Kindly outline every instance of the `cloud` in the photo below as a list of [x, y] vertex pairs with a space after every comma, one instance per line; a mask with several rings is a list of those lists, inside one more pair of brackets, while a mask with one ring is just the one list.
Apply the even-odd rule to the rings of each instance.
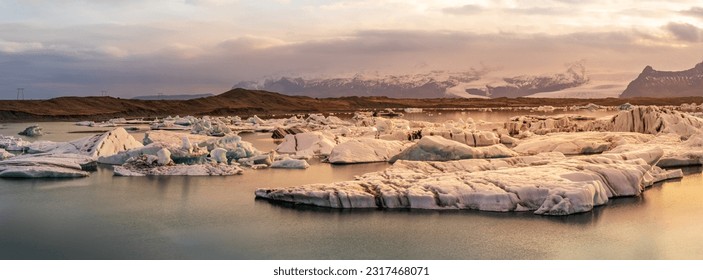
[[[23, 87], [36, 98], [63, 95], [93, 95], [107, 89], [111, 95], [127, 97], [162, 92], [169, 94], [188, 93], [220, 93], [240, 81], [278, 75], [301, 74], [331, 76], [341, 73], [376, 71], [389, 74], [403, 74], [432, 70], [463, 71], [473, 68], [500, 68], [508, 74], [548, 73], [561, 69], [565, 62], [583, 59], [591, 70], [638, 71], [645, 65], [649, 64], [672, 68], [688, 67], [699, 59], [699, 44], [678, 50], [666, 45], [649, 46], [637, 43], [644, 38], [637, 32], [581, 32], [558, 35], [505, 33], [487, 34], [452, 31], [374, 30], [362, 30], [337, 38], [289, 42], [273, 38], [246, 35], [208, 44], [176, 43], [162, 44], [152, 49], [126, 49], [112, 41], [112, 36], [94, 40], [95, 46], [83, 42], [52, 38], [46, 42], [24, 43], [13, 41], [0, 41], [0, 89]], [[12, 98], [13, 93], [0, 90], [1, 98]], [[684, 32], [680, 35], [690, 40], [692, 35]], [[674, 31], [681, 27], [672, 24]], [[20, 36], [14, 39], [28, 39]], [[673, 60], [672, 53], [678, 53]]]
[[442, 12], [446, 14], [457, 15], [474, 15], [487, 12], [498, 13], [505, 13], [525, 15], [530, 16], [553, 15], [563, 14], [565, 12], [562, 8], [548, 7], [514, 7], [510, 8], [506, 7], [499, 7], [489, 8], [477, 5], [473, 5], [472, 4], [460, 6], [443, 8]]
[[478, 5], [474, 5], [469, 4], [465, 5], [456, 7], [451, 7], [443, 8], [442, 11], [447, 14], [460, 15], [470, 15], [479, 13], [485, 10], [484, 9], [484, 8]]
[[681, 11], [682, 14], [703, 19], [703, 7], [692, 7], [688, 10]]
[[675, 37], [675, 38], [682, 41], [691, 42], [701, 42], [701, 29], [691, 24], [687, 23], [679, 23], [671, 22], [664, 27]]

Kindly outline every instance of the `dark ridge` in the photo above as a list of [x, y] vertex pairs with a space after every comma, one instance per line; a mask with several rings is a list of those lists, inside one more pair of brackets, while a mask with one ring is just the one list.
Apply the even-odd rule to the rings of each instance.
[[403, 108], [473, 108], [539, 106], [543, 105], [562, 106], [582, 106], [591, 103], [607, 106], [616, 106], [628, 102], [634, 105], [679, 105], [683, 103], [703, 103], [703, 97], [654, 98], [650, 97], [590, 99], [522, 98], [472, 99], [450, 98], [435, 98], [429, 99], [391, 98], [383, 96], [363, 97], [354, 96], [335, 98], [314, 98], [302, 96], [289, 96], [267, 91], [249, 90], [238, 88], [223, 93], [219, 95], [188, 100], [139, 100], [108, 97], [63, 97], [46, 100], [29, 100], [25, 101], [7, 100], [0, 100], [0, 121], [5, 122], [36, 121], [52, 121], [105, 120], [118, 117], [145, 118], [162, 117], [170, 115], [210, 115], [214, 116], [229, 115], [251, 116], [255, 114], [266, 115], [293, 113], [349, 112], [364, 109]]
[[636, 79], [629, 83], [627, 87], [620, 96], [624, 98], [635, 97], [674, 97], [697, 96], [703, 96], [703, 62], [696, 64], [694, 68], [681, 71], [659, 71], [654, 69], [650, 66], [646, 66]]

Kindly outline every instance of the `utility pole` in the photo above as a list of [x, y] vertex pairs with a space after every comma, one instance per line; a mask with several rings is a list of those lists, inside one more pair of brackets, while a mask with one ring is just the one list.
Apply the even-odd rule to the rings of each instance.
[[107, 96], [107, 91], [106, 90], [102, 90], [101, 93], [102, 96]]
[[24, 88], [17, 88], [17, 100], [23, 100], [25, 99], [24, 92]]

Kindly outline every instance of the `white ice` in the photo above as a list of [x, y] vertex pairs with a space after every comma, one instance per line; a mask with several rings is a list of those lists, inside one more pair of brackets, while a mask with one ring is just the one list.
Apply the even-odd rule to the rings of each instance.
[[408, 142], [376, 139], [370, 138], [356, 138], [347, 141], [335, 146], [332, 150], [328, 158], [329, 163], [337, 164], [360, 163], [379, 162], [384, 162], [401, 152], [411, 144]]
[[279, 160], [273, 162], [270, 167], [273, 168], [296, 169], [306, 169], [310, 167], [306, 160], [298, 159], [293, 159], [289, 157], [284, 157], [283, 159]]
[[[411, 208], [434, 209], [473, 209], [487, 211], [532, 211], [536, 214], [553, 215], [564, 215], [589, 211], [595, 206], [604, 204], [612, 197], [639, 195], [645, 186], [652, 181], [653, 175], [649, 174], [653, 164], [641, 159], [621, 159], [629, 156], [615, 154], [609, 157], [597, 156], [570, 158], [549, 156], [545, 157], [533, 156], [523, 160], [514, 159], [470, 160], [442, 163], [416, 163], [424, 168], [410, 166], [395, 167], [384, 172], [371, 173], [360, 176], [358, 180], [324, 184], [314, 184], [282, 189], [259, 189], [255, 192], [257, 197], [280, 201], [336, 208]], [[664, 153], [659, 149], [652, 149], [647, 153], [655, 155], [654, 162]], [[472, 170], [467, 170], [458, 166], [474, 166]], [[436, 171], [428, 171], [433, 164]]]
[[479, 158], [496, 158], [517, 156], [518, 154], [501, 144], [484, 147], [473, 147], [451, 140], [438, 136], [425, 136], [415, 144], [407, 148], [400, 153], [392, 157], [389, 161], [394, 162], [397, 160], [435, 161], [442, 161]]
[[654, 138], [652, 135], [638, 133], [620, 132], [575, 132], [571, 133], [552, 133], [545, 135], [534, 136], [522, 140], [512, 149], [520, 154], [531, 155], [547, 152], [559, 152], [568, 155], [595, 154], [604, 152], [620, 145], [629, 144], [638, 144], [646, 142]]

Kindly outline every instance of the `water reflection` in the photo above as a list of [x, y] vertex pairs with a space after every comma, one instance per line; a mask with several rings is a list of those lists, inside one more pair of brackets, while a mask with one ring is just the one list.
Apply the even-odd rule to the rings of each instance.
[[[352, 180], [354, 176], [387, 168], [387, 163], [338, 166], [312, 161], [308, 170], [265, 170], [247, 171], [244, 175], [223, 177], [112, 177], [112, 167], [102, 165], [87, 178], [64, 180], [53, 179], [31, 180], [0, 179], [0, 259], [333, 259], [698, 259], [703, 258], [703, 242], [697, 241], [703, 232], [703, 224], [694, 222], [703, 214], [703, 177], [700, 167], [685, 169], [686, 178], [652, 186], [640, 196], [614, 199], [588, 213], [555, 217], [535, 215], [529, 212], [500, 213], [465, 210], [351, 209], [343, 210], [275, 203], [253, 199], [256, 188], [294, 186], [304, 184]], [[245, 137], [258, 145], [275, 145], [267, 134], [251, 134]]]

